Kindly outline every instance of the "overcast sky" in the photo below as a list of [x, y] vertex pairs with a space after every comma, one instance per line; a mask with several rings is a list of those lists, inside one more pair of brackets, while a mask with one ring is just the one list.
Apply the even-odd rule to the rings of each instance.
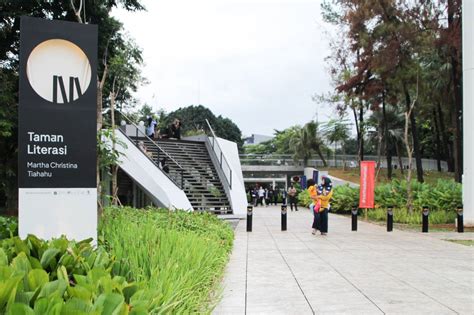
[[148, 11], [129, 13], [121, 10], [113, 12], [124, 24], [125, 28], [142, 48], [145, 62], [143, 74], [151, 83], [140, 88], [136, 96], [142, 103], [146, 102], [156, 109], [163, 108], [168, 112], [187, 105], [201, 104], [211, 109], [215, 114], [230, 118], [239, 126], [244, 135], [259, 134], [272, 135], [274, 129], [283, 129], [296, 124], [302, 125], [315, 117], [317, 110], [320, 121], [332, 113], [328, 107], [318, 109], [319, 105], [312, 101], [311, 95], [330, 90], [329, 74], [324, 59], [329, 54], [327, 37], [324, 32], [329, 26], [323, 22], [320, 13], [320, 1], [226, 0], [211, 1], [157, 0], [142, 0]]

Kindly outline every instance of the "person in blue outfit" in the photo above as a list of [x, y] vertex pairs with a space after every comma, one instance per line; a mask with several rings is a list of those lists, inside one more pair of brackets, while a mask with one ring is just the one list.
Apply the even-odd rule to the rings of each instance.
[[318, 187], [317, 192], [317, 197], [320, 201], [319, 220], [320, 231], [322, 235], [326, 235], [328, 231], [328, 213], [330, 206], [330, 202], [333, 193], [331, 180], [327, 177], [323, 175], [321, 183]]

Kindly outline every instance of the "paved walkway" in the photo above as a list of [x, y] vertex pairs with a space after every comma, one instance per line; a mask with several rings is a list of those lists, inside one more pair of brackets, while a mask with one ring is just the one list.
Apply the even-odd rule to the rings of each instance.
[[307, 209], [288, 213], [288, 231], [280, 232], [280, 212], [278, 207], [254, 208], [253, 232], [246, 233], [246, 221], [240, 221], [237, 227], [234, 249], [225, 275], [223, 297], [213, 313], [217, 314], [452, 314], [474, 314], [474, 248], [441, 240], [436, 237], [436, 233], [423, 234], [396, 230], [389, 234], [384, 227], [359, 221], [359, 232], [351, 232], [351, 219], [335, 215], [329, 216], [329, 232], [327, 236], [310, 235], [312, 215]]

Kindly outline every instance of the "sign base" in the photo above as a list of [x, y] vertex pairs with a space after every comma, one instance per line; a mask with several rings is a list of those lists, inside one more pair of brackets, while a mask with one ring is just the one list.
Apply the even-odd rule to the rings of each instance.
[[78, 241], [97, 235], [97, 212], [90, 209], [97, 209], [97, 188], [19, 188], [19, 223], [19, 236], [23, 239], [29, 234], [33, 234], [39, 238], [46, 239], [58, 238], [62, 235], [66, 235], [70, 239], [74, 239]]

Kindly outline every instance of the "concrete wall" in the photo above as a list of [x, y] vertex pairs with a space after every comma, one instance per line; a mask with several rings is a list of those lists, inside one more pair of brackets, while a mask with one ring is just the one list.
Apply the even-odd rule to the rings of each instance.
[[223, 154], [227, 160], [232, 171], [232, 187], [229, 192], [230, 201], [234, 215], [241, 217], [245, 217], [247, 209], [247, 200], [244, 183], [240, 161], [238, 152], [238, 148], [236, 143], [221, 138], [217, 138], [217, 142], [218, 142], [222, 150]]
[[463, 15], [462, 19], [463, 39], [463, 126], [463, 168], [463, 191], [464, 223], [468, 226], [474, 226], [474, 147], [473, 143], [474, 135], [474, 129], [470, 124], [474, 119], [474, 30], [474, 0], [463, 1], [463, 6], [462, 11]]

